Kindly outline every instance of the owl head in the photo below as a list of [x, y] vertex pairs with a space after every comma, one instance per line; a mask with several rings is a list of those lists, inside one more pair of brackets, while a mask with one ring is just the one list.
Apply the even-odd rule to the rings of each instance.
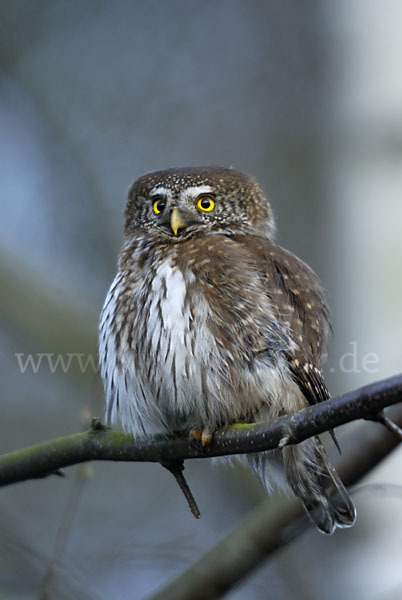
[[217, 167], [182, 167], [151, 172], [140, 177], [130, 187], [125, 214], [125, 233], [128, 238], [139, 230], [158, 233], [164, 237], [170, 237], [178, 242], [200, 233], [246, 233], [266, 237], [274, 237], [274, 220], [268, 200], [257, 182], [249, 176], [233, 169]]

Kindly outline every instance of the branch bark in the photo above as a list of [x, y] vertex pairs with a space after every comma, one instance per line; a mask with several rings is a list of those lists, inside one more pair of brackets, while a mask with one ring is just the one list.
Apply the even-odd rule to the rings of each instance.
[[311, 407], [302, 410], [297, 413], [283, 417], [272, 423], [236, 424], [222, 429], [216, 433], [213, 442], [202, 450], [194, 448], [187, 437], [159, 436], [144, 440], [134, 440], [132, 436], [105, 428], [97, 418], [88, 432], [70, 435], [0, 456], [0, 485], [6, 485], [30, 479], [44, 477], [58, 472], [65, 467], [92, 460], [133, 461], [146, 461], [166, 463], [188, 459], [211, 457], [269, 450], [288, 444], [296, 444], [312, 436], [357, 419], [372, 419], [386, 407], [402, 401], [402, 375], [397, 375]]

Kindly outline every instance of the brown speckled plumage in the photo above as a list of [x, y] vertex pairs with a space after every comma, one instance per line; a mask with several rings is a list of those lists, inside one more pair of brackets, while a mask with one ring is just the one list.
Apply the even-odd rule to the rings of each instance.
[[[323, 288], [312, 270], [300, 260], [274, 243], [274, 222], [270, 205], [259, 185], [250, 177], [237, 171], [215, 167], [170, 169], [151, 173], [137, 179], [130, 189], [125, 214], [125, 242], [120, 254], [118, 272], [105, 301], [100, 323], [100, 360], [105, 389], [108, 420], [137, 436], [176, 431], [187, 431], [192, 427], [212, 430], [234, 421], [272, 419], [329, 397], [320, 369], [321, 360], [326, 351], [329, 316]], [[291, 487], [322, 532], [331, 533], [336, 526], [351, 526], [355, 516], [353, 504], [317, 439], [275, 452], [249, 455], [245, 459], [267, 488], [279, 484]]]

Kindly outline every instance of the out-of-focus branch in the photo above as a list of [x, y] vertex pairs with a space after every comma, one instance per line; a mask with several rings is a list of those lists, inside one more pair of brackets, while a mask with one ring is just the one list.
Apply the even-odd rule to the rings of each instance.
[[[38, 269], [33, 272], [32, 267], [25, 264], [17, 257], [0, 245], [0, 285], [2, 292], [0, 296], [0, 312], [5, 319], [7, 326], [14, 332], [23, 336], [25, 347], [29, 347], [34, 341], [35, 348], [52, 348], [52, 352], [69, 352], [73, 348], [80, 352], [88, 354], [94, 351], [96, 344], [96, 337], [92, 325], [96, 320], [97, 316], [95, 310], [93, 313], [78, 300], [79, 294], [71, 295], [67, 303], [64, 291], [54, 288]], [[27, 310], [27, 301], [29, 297], [29, 310]]]
[[[299, 505], [286, 498], [273, 511], [269, 497], [239, 524], [235, 530], [208, 552], [198, 561], [158, 592], [151, 596], [147, 600], [204, 600], [204, 598], [216, 599], [220, 598], [266, 560], [273, 553], [299, 536], [311, 523]], [[384, 428], [365, 427], [362, 425], [349, 442], [342, 458], [338, 460], [337, 469], [346, 485], [353, 485], [386, 457], [399, 443], [398, 436], [393, 435]], [[392, 419], [402, 426], [402, 407], [398, 406], [390, 410]]]
[[164, 464], [192, 458], [201, 458], [262, 451], [282, 447], [287, 444], [296, 444], [308, 438], [348, 422], [362, 418], [371, 419], [386, 407], [402, 401], [402, 374], [364, 387], [344, 395], [302, 410], [297, 413], [283, 417], [272, 423], [236, 424], [218, 431], [211, 445], [203, 449], [198, 449], [193, 446], [187, 437], [167, 437], [157, 436], [149, 439], [136, 441], [129, 435], [107, 429], [96, 418], [89, 431], [64, 437], [0, 456], [0, 485], [5, 485], [29, 479], [44, 477], [68, 466], [93, 460], [134, 461], [150, 461]]

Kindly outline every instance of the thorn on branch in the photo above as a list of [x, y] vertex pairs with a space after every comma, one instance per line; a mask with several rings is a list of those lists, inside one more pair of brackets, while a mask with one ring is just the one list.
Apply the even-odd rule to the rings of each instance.
[[330, 434], [334, 444], [340, 456], [342, 455], [340, 446], [336, 437], [334, 429], [331, 428], [329, 431]]
[[93, 417], [91, 423], [91, 430], [93, 431], [97, 431], [102, 430], [100, 431], [105, 431], [107, 428], [103, 423], [100, 418], [96, 417]]
[[385, 415], [384, 411], [380, 411], [375, 415], [371, 417], [367, 418], [367, 420], [372, 420], [372, 421], [381, 423], [387, 429], [396, 436], [402, 441], [402, 430], [395, 422], [390, 419]]
[[57, 468], [57, 469], [38, 475], [34, 478], [39, 479], [43, 479], [51, 476], [66, 477], [66, 474], [63, 468]]
[[160, 464], [170, 472], [175, 478], [187, 501], [190, 509], [195, 518], [199, 519], [201, 516], [200, 512], [194, 497], [191, 491], [183, 474], [184, 468], [184, 461], [171, 461], [167, 462], [161, 462]]
[[65, 473], [64, 469], [60, 468], [52, 472], [51, 474], [54, 475], [61, 477], [66, 477], [66, 473]]
[[290, 436], [285, 436], [281, 438], [278, 444], [278, 449], [282, 449], [289, 444], [290, 440]]

